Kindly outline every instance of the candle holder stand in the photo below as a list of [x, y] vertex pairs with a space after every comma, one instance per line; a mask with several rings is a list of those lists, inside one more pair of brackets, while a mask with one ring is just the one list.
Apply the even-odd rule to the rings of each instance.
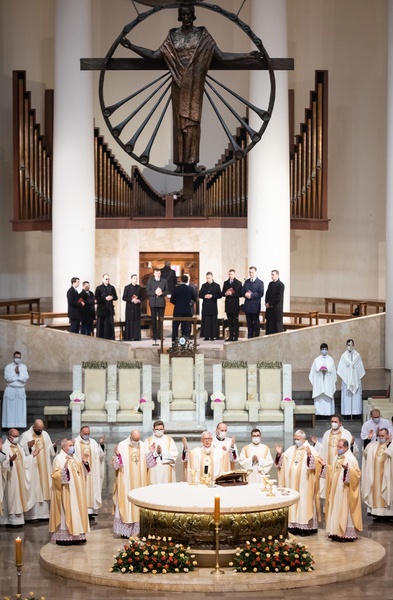
[[220, 521], [215, 521], [215, 559], [216, 557], [215, 564], [215, 569], [210, 573], [212, 574], [216, 574], [217, 576], [220, 574], [225, 574], [225, 572], [220, 568], [219, 561], [219, 533], [221, 529], [221, 525]]
[[17, 573], [17, 596], [20, 598], [22, 594], [21, 589], [21, 570], [23, 566], [23, 563], [15, 563], [15, 565]]

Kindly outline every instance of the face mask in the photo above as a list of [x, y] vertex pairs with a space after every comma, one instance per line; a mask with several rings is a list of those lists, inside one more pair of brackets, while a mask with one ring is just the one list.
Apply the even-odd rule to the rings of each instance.
[[37, 430], [33, 430], [35, 435], [41, 436], [40, 435], [42, 434], [42, 431], [41, 430], [35, 431]]
[[19, 364], [21, 362], [21, 358], [14, 358], [14, 363]]
[[139, 441], [135, 441], [131, 439], [130, 442], [131, 446], [134, 447], [138, 447], [139, 445]]
[[13, 437], [13, 441], [10, 443], [17, 444], [19, 440], [19, 439], [18, 435], [17, 437]]
[[164, 435], [164, 431], [162, 430], [154, 430], [154, 432], [155, 436], [160, 437], [162, 437]]
[[81, 436], [82, 440], [87, 441], [89, 440], [89, 435], [83, 435]]
[[339, 428], [339, 424], [337, 422], [333, 422], [331, 423], [331, 427], [333, 430], [337, 430]]
[[344, 454], [345, 453], [345, 449], [341, 448], [339, 448], [338, 451], [338, 455], [340, 456]]
[[75, 447], [73, 446], [69, 448], [67, 453], [70, 455], [73, 455], [75, 452]]
[[225, 432], [217, 432], [217, 435], [218, 439], [223, 440], [227, 439], [226, 438], [227, 433]]
[[252, 443], [256, 445], [258, 445], [259, 444], [261, 439], [260, 436], [254, 436], [256, 437], [252, 437]]
[[326, 356], [328, 352], [327, 349], [323, 349], [321, 352], [322, 355], [325, 356]]
[[297, 447], [301, 447], [303, 444], [304, 443], [303, 440], [294, 440], [294, 442]]
[[386, 439], [384, 439], [380, 438], [379, 441], [379, 442], [383, 444], [384, 443], [386, 442]]
[[378, 418], [372, 418], [372, 419], [375, 424], [379, 424], [380, 420], [380, 417], [376, 417]]
[[349, 352], [352, 352], [352, 346], [348, 345], [347, 348]]

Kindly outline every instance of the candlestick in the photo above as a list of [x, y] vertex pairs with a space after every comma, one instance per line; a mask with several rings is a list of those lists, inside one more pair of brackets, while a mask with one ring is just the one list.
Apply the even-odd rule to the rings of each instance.
[[23, 564], [22, 557], [22, 539], [19, 537], [15, 539], [15, 562], [16, 566], [20, 566]]
[[214, 507], [214, 519], [216, 523], [220, 522], [220, 496], [215, 496]]

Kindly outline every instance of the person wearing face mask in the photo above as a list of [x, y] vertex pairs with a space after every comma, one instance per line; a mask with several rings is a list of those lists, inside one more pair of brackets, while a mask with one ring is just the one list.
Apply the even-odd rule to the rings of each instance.
[[53, 444], [49, 435], [44, 429], [44, 424], [42, 420], [37, 419], [30, 428], [21, 435], [19, 443], [27, 456], [32, 454], [38, 448], [40, 451], [35, 460], [35, 468], [33, 473], [32, 484], [35, 488], [36, 503], [25, 515], [25, 520], [29, 521], [48, 520], [50, 504], [52, 479], [51, 476], [53, 459], [56, 454], [57, 446], [57, 441]]
[[319, 478], [322, 467], [322, 461], [314, 448], [309, 445], [304, 430], [297, 430], [294, 434], [294, 444], [284, 452], [281, 445], [276, 444], [275, 448], [277, 453], [275, 463], [278, 470], [278, 482], [280, 486], [291, 488], [299, 492], [300, 496], [299, 502], [289, 507], [288, 522], [288, 532], [302, 536], [317, 534], [320, 517], [320, 493]]
[[362, 517], [360, 495], [360, 482], [361, 474], [358, 462], [349, 447], [347, 439], [339, 439], [337, 446], [337, 453], [331, 466], [324, 461], [321, 475], [326, 481], [326, 503], [325, 507], [326, 531], [328, 535], [333, 541], [344, 542], [354, 542], [357, 538], [357, 531], [362, 531]]
[[368, 507], [368, 511], [377, 521], [390, 521], [393, 517], [393, 453], [392, 436], [386, 428], [379, 428], [379, 439], [371, 442], [364, 448], [363, 453], [361, 492], [362, 499]]
[[[310, 436], [310, 441], [314, 446], [317, 453], [330, 465], [332, 465], [337, 452], [337, 447], [339, 439], [346, 439], [350, 447], [354, 454], [357, 454], [359, 449], [351, 432], [343, 427], [340, 415], [336, 414], [331, 416], [331, 428], [325, 432], [322, 438], [322, 442], [319, 442], [316, 436]], [[321, 479], [321, 498], [325, 499], [325, 483], [324, 479]]]
[[189, 472], [195, 469], [196, 473], [195, 481], [198, 483], [202, 477], [209, 476], [213, 481], [221, 475], [231, 470], [230, 465], [230, 453], [228, 450], [224, 451], [213, 444], [213, 435], [208, 431], [204, 431], [201, 435], [201, 446], [195, 448], [189, 451], [186, 437], [182, 438], [183, 447], [182, 456], [182, 460]]
[[26, 428], [26, 416], [27, 410], [25, 385], [29, 377], [27, 368], [21, 361], [21, 352], [15, 351], [13, 355], [13, 362], [5, 367], [4, 375], [7, 385], [3, 395], [2, 410], [2, 427], [6, 429], [11, 427], [22, 428]]
[[89, 476], [85, 479], [86, 491], [86, 500], [88, 508], [89, 518], [92, 521], [96, 519], [99, 509], [102, 505], [102, 489], [104, 477], [105, 461], [106, 452], [104, 442], [106, 436], [101, 436], [98, 443], [90, 437], [90, 430], [89, 426], [82, 426], [80, 433], [75, 440], [75, 455], [77, 460], [84, 463]]
[[52, 541], [59, 545], [77, 545], [86, 543], [86, 533], [90, 531], [86, 498], [85, 479], [88, 475], [88, 471], [84, 463], [77, 460], [75, 456], [74, 440], [64, 438], [61, 443], [61, 450], [54, 460], [52, 472], [52, 488], [50, 514], [49, 529]]
[[269, 447], [261, 442], [261, 431], [256, 428], [251, 431], [251, 443], [243, 447], [240, 454], [239, 461], [241, 468], [247, 472], [247, 479], [248, 483], [263, 483], [263, 476], [268, 474], [273, 464], [273, 461]]
[[341, 390], [341, 414], [353, 416], [362, 414], [362, 385], [361, 380], [365, 374], [363, 363], [360, 354], [354, 348], [354, 340], [348, 339], [346, 343], [347, 347], [346, 351], [342, 354], [339, 362], [337, 372], [342, 381]]
[[13, 428], [9, 430], [7, 438], [2, 445], [2, 452], [7, 456], [2, 463], [3, 473], [4, 492], [3, 503], [3, 513], [0, 517], [0, 525], [5, 525], [9, 527], [22, 527], [25, 521], [24, 514], [32, 508], [36, 502], [35, 493], [35, 487], [32, 483], [35, 466], [35, 460], [40, 451], [39, 449], [35, 449], [28, 457], [19, 443], [19, 431]]
[[113, 530], [114, 534], [119, 535], [124, 538], [128, 538], [133, 535], [138, 535], [140, 530], [139, 515], [139, 508], [128, 500], [128, 493], [134, 489], [147, 485], [147, 464], [153, 467], [152, 454], [148, 452], [144, 443], [140, 438], [140, 430], [134, 429], [126, 439], [120, 442], [114, 450], [114, 456], [112, 461], [112, 465], [115, 471], [115, 477], [113, 491], [114, 515], [114, 521]]
[[153, 461], [147, 465], [148, 469], [148, 484], [167, 483], [171, 483], [176, 481], [175, 464], [178, 454], [178, 450], [172, 437], [165, 434], [165, 427], [163, 421], [159, 420], [153, 423], [153, 435], [149, 437], [145, 440], [145, 447], [148, 453], [152, 453]]
[[370, 419], [364, 423], [362, 427], [360, 436], [363, 441], [364, 448], [372, 441], [379, 440], [379, 432], [382, 427], [388, 429], [390, 435], [393, 435], [393, 428], [392, 424], [389, 420], [382, 417], [379, 409], [375, 408], [370, 412]]
[[336, 370], [333, 359], [328, 353], [328, 346], [325, 342], [320, 345], [321, 354], [313, 361], [309, 375], [309, 379], [313, 387], [312, 394], [317, 416], [326, 415], [332, 415], [334, 412], [334, 396], [336, 388], [336, 383], [337, 377]]
[[215, 435], [213, 442], [214, 447], [220, 449], [226, 456], [228, 452], [230, 462], [227, 471], [235, 469], [235, 463], [239, 456], [236, 444], [236, 440], [235, 435], [228, 439], [228, 430], [227, 425], [223, 422], [217, 423]]

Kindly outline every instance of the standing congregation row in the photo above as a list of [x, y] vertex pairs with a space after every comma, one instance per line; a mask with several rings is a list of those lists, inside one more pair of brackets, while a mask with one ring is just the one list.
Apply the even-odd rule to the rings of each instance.
[[[374, 410], [369, 421], [363, 424], [361, 434], [364, 446], [362, 452], [362, 475], [356, 455], [359, 451], [351, 433], [344, 428], [339, 415], [331, 416], [331, 426], [319, 441], [314, 435], [307, 441], [305, 431], [297, 430], [294, 435], [294, 444], [284, 451], [281, 445], [275, 444], [276, 455], [274, 460], [268, 446], [261, 441], [261, 430], [255, 427], [251, 432], [251, 441], [238, 452], [235, 436], [229, 437], [226, 423], [219, 423], [214, 433], [202, 432], [200, 446], [190, 449], [186, 437], [182, 438], [181, 454], [172, 437], [166, 433], [164, 424], [161, 420], [154, 422], [152, 435], [142, 442], [139, 429], [135, 429], [115, 447], [111, 463], [115, 473], [113, 492], [113, 533], [126, 538], [139, 533], [139, 509], [128, 498], [129, 491], [142, 486], [176, 482], [175, 466], [180, 453], [185, 480], [189, 482], [191, 473], [196, 482], [213, 482], [221, 475], [236, 469], [244, 470], [249, 484], [261, 484], [275, 463], [279, 485], [299, 491], [300, 500], [289, 508], [288, 530], [293, 534], [310, 535], [317, 533], [322, 514], [320, 498], [324, 500], [326, 532], [333, 541], [354, 541], [362, 527], [361, 499], [365, 502], [369, 513], [379, 520], [393, 519], [393, 425]], [[53, 442], [38, 418], [21, 436], [16, 428], [10, 429], [4, 442], [0, 440], [0, 524], [19, 528], [27, 521], [48, 520], [51, 539], [61, 545], [86, 543], [86, 535], [102, 504], [102, 488], [105, 469], [106, 451], [104, 435], [96, 442], [90, 435], [90, 428], [84, 424], [77, 439], [63, 439], [57, 454], [58, 440]]]
[[[167, 297], [174, 306], [173, 316], [179, 318], [173, 321], [172, 337], [175, 341], [180, 325], [182, 334], [187, 337], [190, 333], [191, 324], [180, 317], [193, 317], [198, 296], [202, 301], [202, 309], [201, 336], [206, 340], [218, 339], [218, 299], [224, 298], [229, 330], [228, 341], [237, 341], [239, 336], [239, 314], [241, 309], [246, 313], [248, 338], [258, 337], [260, 333], [260, 319], [261, 303], [264, 293], [264, 283], [257, 275], [257, 268], [252, 265], [249, 269], [249, 278], [242, 283], [237, 277], [234, 269], [229, 269], [228, 278], [221, 287], [214, 279], [212, 272], [206, 272], [206, 281], [199, 290], [190, 280], [190, 276], [183, 273], [177, 286], [177, 275], [168, 262], [162, 270], [156, 267], [147, 282], [145, 293], [149, 302], [153, 339], [158, 339], [159, 335], [160, 318], [164, 316]], [[70, 323], [70, 332], [91, 335], [95, 324], [97, 328], [97, 337], [115, 340], [114, 316], [115, 314], [114, 303], [118, 298], [115, 287], [111, 284], [109, 274], [104, 274], [100, 285], [92, 293], [89, 281], [84, 281], [79, 293], [80, 279], [72, 276], [71, 286], [67, 292], [68, 312]], [[125, 286], [122, 298], [126, 305], [124, 341], [139, 341], [141, 337], [141, 307], [144, 292], [139, 284], [137, 275], [133, 274], [129, 285]], [[265, 299], [266, 321], [266, 335], [283, 331], [283, 301], [285, 285], [279, 280], [279, 271], [273, 270]], [[239, 302], [244, 298], [244, 304]]]

